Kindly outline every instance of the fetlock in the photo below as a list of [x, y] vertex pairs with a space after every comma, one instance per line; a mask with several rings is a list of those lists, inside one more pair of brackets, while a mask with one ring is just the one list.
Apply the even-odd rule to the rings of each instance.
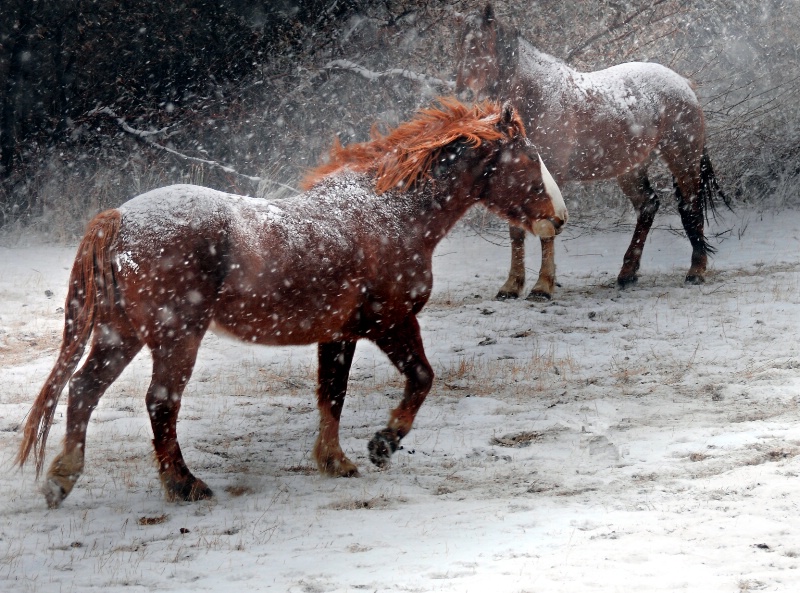
[[47, 480], [41, 489], [50, 508], [57, 508], [70, 493], [82, 472], [84, 463], [84, 457], [81, 451], [76, 449], [69, 453], [61, 453], [53, 461], [47, 473]]

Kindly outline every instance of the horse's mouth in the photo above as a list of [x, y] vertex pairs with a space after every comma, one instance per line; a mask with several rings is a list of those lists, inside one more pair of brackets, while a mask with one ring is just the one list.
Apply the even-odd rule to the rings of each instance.
[[563, 229], [564, 224], [563, 221], [557, 218], [550, 218], [546, 219], [539, 219], [534, 222], [530, 230], [533, 234], [541, 238], [550, 238], [560, 234]]

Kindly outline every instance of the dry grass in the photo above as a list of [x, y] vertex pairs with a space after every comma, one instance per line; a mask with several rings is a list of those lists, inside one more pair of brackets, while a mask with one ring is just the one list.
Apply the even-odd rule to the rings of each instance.
[[499, 446], [515, 448], [520, 448], [529, 446], [530, 444], [543, 438], [543, 433], [539, 432], [534, 432], [524, 431], [520, 433], [507, 435], [500, 437], [492, 437], [490, 444]]
[[544, 392], [566, 383], [577, 370], [578, 366], [570, 352], [559, 356], [556, 344], [549, 344], [542, 348], [537, 343], [532, 350], [519, 358], [509, 358], [488, 360], [482, 357], [464, 356], [448, 363], [444, 367], [437, 369], [437, 377], [438, 385], [449, 391], [463, 391], [475, 395], [496, 395], [502, 391], [518, 396], [528, 395], [532, 392]]
[[138, 525], [146, 526], [151, 525], [156, 525], [165, 523], [169, 517], [167, 514], [162, 514], [157, 516], [144, 516], [140, 517], [137, 521]]
[[366, 499], [349, 499], [330, 503], [322, 508], [339, 511], [344, 510], [362, 510], [385, 509], [394, 506], [394, 503], [403, 503], [408, 501], [402, 497], [391, 499], [384, 495], [380, 495]]
[[236, 498], [247, 495], [253, 494], [254, 490], [250, 487], [245, 485], [230, 485], [225, 488], [225, 492], [226, 492], [232, 497]]

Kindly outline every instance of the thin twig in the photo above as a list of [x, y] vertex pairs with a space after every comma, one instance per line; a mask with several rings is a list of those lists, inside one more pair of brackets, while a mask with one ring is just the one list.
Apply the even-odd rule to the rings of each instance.
[[394, 68], [382, 71], [376, 71], [370, 70], [352, 61], [343, 59], [339, 59], [328, 62], [323, 68], [325, 70], [343, 70], [355, 73], [369, 80], [377, 80], [381, 78], [392, 76], [397, 76], [421, 83], [450, 89], [455, 87], [455, 82], [451, 81], [447, 81], [427, 75], [400, 68]]
[[650, 4], [641, 7], [631, 13], [620, 19], [615, 21], [605, 29], [594, 34], [571, 50], [566, 56], [565, 60], [568, 64], [572, 59], [601, 38], [626, 25], [648, 10], [653, 9], [669, 0], [656, 0]]
[[111, 117], [125, 131], [148, 145], [190, 162], [202, 164], [245, 179], [256, 185], [263, 182], [272, 184], [292, 191], [296, 193], [301, 193], [295, 188], [271, 179], [240, 173], [232, 167], [213, 160], [190, 156], [152, 140], [152, 136], [166, 133], [167, 128], [155, 131], [146, 131], [135, 129], [128, 124], [123, 117], [118, 116], [110, 107], [99, 107], [91, 111], [88, 115], [97, 115], [102, 114]]

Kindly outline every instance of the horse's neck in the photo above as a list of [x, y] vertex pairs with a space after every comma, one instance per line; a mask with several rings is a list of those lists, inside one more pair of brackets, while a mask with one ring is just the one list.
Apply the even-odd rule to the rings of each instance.
[[436, 179], [423, 179], [407, 191], [390, 191], [377, 196], [374, 191], [374, 180], [369, 175], [346, 172], [332, 175], [308, 192], [290, 200], [295, 202], [299, 213], [321, 212], [320, 208], [323, 203], [326, 217], [335, 211], [337, 220], [356, 218], [368, 228], [383, 229], [387, 234], [401, 233], [405, 242], [422, 246], [432, 251], [435, 247], [477, 200], [463, 190], [463, 179], [457, 174], [455, 182], [451, 175], [443, 174]]
[[419, 240], [433, 249], [478, 200], [470, 196], [454, 183], [440, 180], [428, 180], [413, 191], [415, 208], [418, 212], [417, 221], [425, 223], [421, 225], [409, 225], [409, 227], [415, 227], [420, 234]]
[[569, 66], [563, 61], [534, 47], [532, 44], [522, 37], [518, 35], [518, 67], [522, 70], [524, 74], [541, 76], [547, 79], [558, 78], [566, 78], [577, 72]]

